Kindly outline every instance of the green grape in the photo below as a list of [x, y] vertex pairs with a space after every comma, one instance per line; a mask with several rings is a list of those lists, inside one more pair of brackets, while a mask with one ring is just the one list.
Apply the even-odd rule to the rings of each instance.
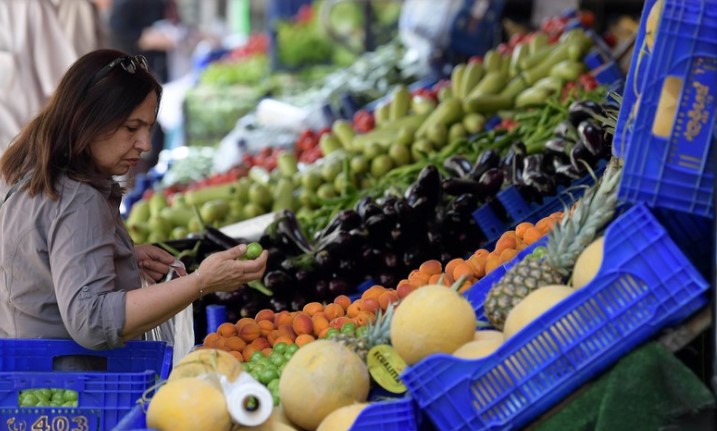
[[331, 339], [332, 338], [340, 333], [336, 328], [332, 328], [327, 331], [326, 336], [327, 339]]
[[287, 362], [293, 357], [294, 353], [289, 352], [285, 352], [287, 353], [284, 353], [284, 362], [282, 363], [286, 363]]
[[276, 343], [273, 347], [273, 352], [280, 353], [282, 354], [287, 351], [287, 350], [288, 345], [287, 344], [283, 342], [278, 342], [280, 343]]
[[259, 362], [264, 356], [262, 352], [258, 351], [257, 350], [250, 358], [250, 362], [255, 363]]
[[280, 402], [280, 399], [278, 395], [276, 395], [272, 394], [272, 395], [274, 406], [279, 406]]
[[288, 345], [286, 351], [291, 353], [292, 354], [296, 352], [299, 348], [299, 346], [295, 344], [290, 344], [292, 345]]
[[364, 336], [368, 329], [366, 326], [362, 326], [356, 329], [356, 335], [357, 337], [361, 337]]

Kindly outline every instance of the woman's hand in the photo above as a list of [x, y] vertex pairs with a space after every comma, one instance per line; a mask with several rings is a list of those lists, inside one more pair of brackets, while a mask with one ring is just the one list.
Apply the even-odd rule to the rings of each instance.
[[225, 251], [214, 253], [203, 260], [197, 270], [202, 281], [202, 290], [206, 293], [222, 291], [233, 291], [239, 288], [243, 284], [261, 278], [265, 272], [268, 255], [268, 253], [265, 249], [256, 259], [250, 260], [243, 260], [239, 259], [246, 253], [246, 245], [242, 244]]
[[[162, 248], [149, 244], [135, 245], [135, 253], [140, 270], [146, 278], [156, 281], [160, 281], [169, 271], [172, 265], [176, 260], [174, 256]], [[186, 275], [186, 271], [181, 267], [176, 269], [180, 275]]]

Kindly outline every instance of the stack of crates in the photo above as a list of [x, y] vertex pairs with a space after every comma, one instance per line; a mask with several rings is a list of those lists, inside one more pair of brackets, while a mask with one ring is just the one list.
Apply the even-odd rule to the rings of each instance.
[[[150, 394], [157, 381], [168, 377], [172, 364], [172, 348], [163, 342], [137, 341], [128, 342], [125, 347], [106, 351], [93, 351], [82, 347], [70, 340], [22, 339], [0, 339], [0, 422], [10, 430], [85, 430], [110, 431], [136, 404], [145, 393]], [[77, 407], [53, 406], [24, 407], [20, 403], [20, 392], [30, 389], [58, 389], [75, 391], [78, 395]], [[94, 362], [105, 363], [104, 371], [54, 371], [59, 358], [68, 357], [92, 357]]]

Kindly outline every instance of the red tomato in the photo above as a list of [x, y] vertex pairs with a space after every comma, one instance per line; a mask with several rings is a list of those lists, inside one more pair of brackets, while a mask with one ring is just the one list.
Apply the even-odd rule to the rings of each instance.
[[583, 27], [587, 28], [591, 28], [594, 26], [595, 22], [595, 15], [593, 12], [588, 10], [584, 10], [579, 13], [579, 18], [581, 23]]

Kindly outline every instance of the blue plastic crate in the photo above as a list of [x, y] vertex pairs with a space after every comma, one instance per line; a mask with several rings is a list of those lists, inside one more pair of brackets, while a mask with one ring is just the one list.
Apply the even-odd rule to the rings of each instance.
[[[389, 401], [376, 402], [365, 409], [357, 418], [350, 431], [418, 431], [418, 412], [412, 398], [405, 397]], [[147, 428], [146, 415], [141, 405], [136, 405], [117, 425], [112, 431], [153, 431]]]
[[[707, 304], [708, 284], [692, 266], [649, 210], [643, 205], [636, 205], [617, 218], [607, 229], [603, 263], [595, 279], [527, 326], [486, 359], [466, 360], [443, 354], [434, 355], [406, 369], [401, 377], [418, 405], [441, 431], [458, 430], [495, 430], [520, 429], [667, 325]], [[491, 286], [480, 283], [478, 287], [487, 289]]]
[[[9, 429], [26, 430], [110, 430], [136, 403], [146, 390], [151, 388], [159, 378], [167, 378], [171, 369], [173, 349], [164, 342], [129, 341], [123, 348], [106, 351], [95, 351], [86, 349], [69, 340], [11, 339], [0, 339], [0, 423], [7, 424]], [[78, 407], [18, 407], [18, 396], [22, 390], [37, 388], [58, 388], [75, 390], [79, 393]], [[85, 355], [106, 358], [107, 370], [100, 372], [75, 372], [53, 371], [53, 362], [56, 358], [69, 355]]]
[[472, 216], [480, 230], [482, 231], [488, 243], [491, 243], [497, 240], [508, 228], [505, 223], [496, 213], [489, 203], [485, 203], [472, 213]]
[[[714, 218], [714, 173], [716, 161], [714, 151], [714, 130], [717, 95], [717, 0], [697, 2], [682, 0], [665, 0], [664, 9], [655, 41], [654, 50], [642, 71], [647, 76], [643, 85], [633, 131], [625, 152], [624, 172], [619, 191], [619, 198], [629, 203], [644, 202], [649, 206], [673, 209]], [[667, 118], [656, 120], [663, 85], [673, 77], [681, 84], [673, 126], [666, 137], [653, 133], [653, 124], [672, 120]]]
[[626, 79], [621, 106], [616, 124], [612, 149], [612, 153], [617, 157], [622, 157], [625, 151], [627, 144], [630, 140], [635, 120], [635, 113], [634, 109], [642, 91], [642, 86], [644, 83], [646, 75], [644, 71], [651, 55], [645, 43], [645, 30], [647, 18], [652, 7], [658, 0], [646, 0], [644, 4], [628, 72]]

